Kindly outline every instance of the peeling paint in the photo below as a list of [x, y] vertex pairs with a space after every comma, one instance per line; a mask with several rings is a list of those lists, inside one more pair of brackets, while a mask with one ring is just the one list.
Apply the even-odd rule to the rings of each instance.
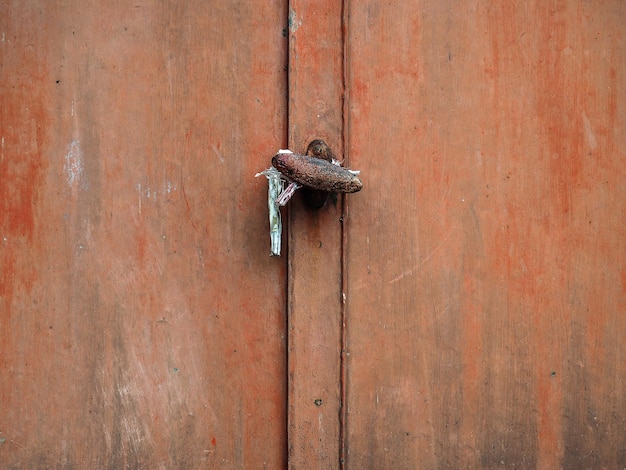
[[164, 196], [169, 195], [177, 191], [177, 186], [170, 181], [166, 181], [162, 184], [160, 189], [155, 189], [151, 186], [139, 183], [135, 186], [138, 192], [138, 210], [140, 214], [142, 210], [142, 201], [144, 200], [151, 201], [156, 203], [159, 195]]
[[84, 170], [82, 158], [82, 152], [80, 148], [80, 144], [78, 140], [73, 140], [68, 147], [68, 151], [65, 157], [65, 162], [64, 169], [66, 173], [68, 186], [72, 187], [78, 184], [81, 180], [83, 178]]
[[297, 19], [297, 15], [295, 11], [296, 10], [291, 9], [289, 13], [288, 19], [288, 23], [289, 29], [291, 33], [295, 33], [299, 28], [301, 25], [302, 27], [302, 21]]

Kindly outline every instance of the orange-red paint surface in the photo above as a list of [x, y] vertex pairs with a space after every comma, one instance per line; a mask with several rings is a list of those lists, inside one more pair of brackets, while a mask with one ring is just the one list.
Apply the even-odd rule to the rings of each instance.
[[0, 7], [0, 468], [281, 468], [286, 462], [286, 362], [285, 261], [268, 257], [267, 185], [253, 175], [266, 167], [275, 151], [286, 144], [286, 40], [281, 33], [287, 19], [286, 6], [240, 2], [236, 7], [198, 2], [8, 2]]
[[[330, 201], [321, 209], [317, 210], [306, 207], [300, 190], [288, 208], [288, 434], [288, 468], [337, 468], [340, 460], [341, 446], [341, 408], [342, 260], [341, 202], [334, 204]], [[342, 118], [343, 92], [342, 71], [343, 63], [341, 2], [291, 1], [289, 8], [289, 145], [294, 152], [304, 153], [311, 140], [322, 139], [340, 156], [343, 152], [343, 122]]]
[[[0, 7], [0, 468], [340, 468], [567, 468], [621, 468], [626, 466], [626, 255], [626, 5], [621, 0], [496, 2], [297, 1], [276, 3], [136, 2], [124, 5], [77, 2], [4, 2]], [[279, 147], [301, 152], [318, 137], [361, 173], [364, 189], [316, 211], [307, 208], [298, 194], [284, 211], [284, 258], [270, 258], [265, 181], [255, 178]]]
[[623, 280], [626, 246], [626, 69], [625, 4], [618, 1], [578, 2], [394, 2], [349, 2], [348, 42], [349, 150], [351, 166], [362, 170], [365, 189], [349, 200], [347, 284], [347, 468], [619, 468], [625, 466], [626, 381], [626, 292]]

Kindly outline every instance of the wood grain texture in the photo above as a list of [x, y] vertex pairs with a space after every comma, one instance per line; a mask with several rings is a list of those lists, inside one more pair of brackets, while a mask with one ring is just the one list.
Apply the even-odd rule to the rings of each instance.
[[347, 468], [622, 468], [626, 466], [626, 360], [626, 224], [626, 38], [624, 32], [626, 5], [621, 1], [565, 2], [353, 2], [349, 2], [347, 84], [350, 163], [368, 176], [368, 191], [348, 200], [347, 324], [348, 364]]
[[0, 460], [1, 468], [282, 468], [286, 462], [285, 262], [267, 257], [266, 186], [253, 178], [277, 146], [286, 146], [286, 40], [281, 34], [287, 18], [286, 5], [243, 1], [236, 6], [202, 2], [91, 2], [7, 1], [0, 4]]
[[[311, 209], [304, 204], [300, 190], [289, 204], [288, 245], [289, 270], [288, 279], [288, 350], [289, 394], [288, 417], [289, 467], [294, 469], [311, 468], [337, 468], [339, 464], [340, 421], [341, 307], [341, 206], [328, 203], [320, 210]], [[289, 148], [302, 154], [313, 139], [323, 139], [340, 158], [343, 153], [343, 141], [342, 98], [343, 94], [342, 67], [341, 2], [294, 0], [289, 4]]]

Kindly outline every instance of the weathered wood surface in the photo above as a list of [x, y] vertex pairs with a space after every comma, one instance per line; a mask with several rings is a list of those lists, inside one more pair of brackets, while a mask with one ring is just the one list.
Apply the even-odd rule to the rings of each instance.
[[[304, 204], [302, 190], [289, 202], [288, 273], [288, 360], [289, 386], [288, 425], [289, 467], [297, 469], [310, 468], [335, 468], [339, 465], [341, 390], [340, 382], [341, 366], [342, 281], [341, 262], [342, 241], [341, 222], [342, 206], [329, 201], [319, 210], [311, 209]], [[337, 156], [343, 155], [343, 140], [342, 100], [343, 92], [342, 69], [343, 64], [341, 2], [331, 1], [316, 2], [307, 0], [292, 0], [289, 6], [289, 149], [302, 154], [312, 140], [323, 139]]]
[[212, 2], [96, 2], [4, 1], [0, 9], [0, 468], [281, 468], [286, 462], [285, 262], [268, 256], [266, 184], [252, 176], [267, 166], [277, 147], [286, 145], [286, 38], [282, 37], [288, 11], [281, 2], [238, 1], [237, 6]]
[[351, 165], [363, 171], [365, 190], [348, 199], [347, 310], [348, 377], [347, 468], [626, 468], [626, 160], [626, 3], [618, 0], [584, 2], [552, 1], [506, 2], [349, 2], [347, 43], [349, 156]]
[[[290, 5], [175, 3], [4, 2], [0, 9], [0, 464], [8, 468], [281, 468], [288, 462], [292, 468], [336, 468], [344, 456], [347, 468], [621, 468], [626, 466], [626, 343], [626, 167], [626, 87], [625, 4], [619, 0], [527, 2], [313, 2], [294, 0]], [[269, 258], [264, 181], [252, 179], [280, 146], [300, 152], [315, 138], [323, 138], [338, 155], [363, 172], [364, 190], [314, 212], [297, 196], [288, 204], [288, 276], [282, 260]], [[285, 308], [289, 314], [288, 365], [285, 360]], [[341, 332], [344, 292], [346, 331]], [[289, 89], [284, 74], [289, 55]]]

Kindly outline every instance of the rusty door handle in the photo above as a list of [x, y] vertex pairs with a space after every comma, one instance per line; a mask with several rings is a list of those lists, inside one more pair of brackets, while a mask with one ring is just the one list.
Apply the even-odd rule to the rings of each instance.
[[280, 256], [281, 250], [281, 237], [282, 227], [280, 206], [285, 206], [297, 189], [302, 187], [305, 192], [304, 199], [311, 208], [318, 209], [323, 207], [330, 193], [353, 193], [361, 190], [363, 185], [358, 176], [360, 172], [348, 169], [342, 167], [340, 162], [336, 160], [330, 148], [324, 141], [317, 139], [309, 144], [305, 155], [300, 155], [288, 150], [280, 150], [272, 159], [272, 167], [256, 174], [257, 177], [262, 175], [266, 176], [269, 182], [268, 193], [268, 203], [271, 247], [270, 256]]
[[329, 192], [352, 193], [360, 191], [363, 185], [358, 176], [359, 172], [341, 167], [339, 162], [334, 159], [332, 151], [324, 141], [318, 139], [311, 142], [308, 147], [305, 155], [299, 155], [287, 150], [280, 150], [272, 159], [272, 166], [278, 170], [286, 179], [302, 186], [316, 190]]

